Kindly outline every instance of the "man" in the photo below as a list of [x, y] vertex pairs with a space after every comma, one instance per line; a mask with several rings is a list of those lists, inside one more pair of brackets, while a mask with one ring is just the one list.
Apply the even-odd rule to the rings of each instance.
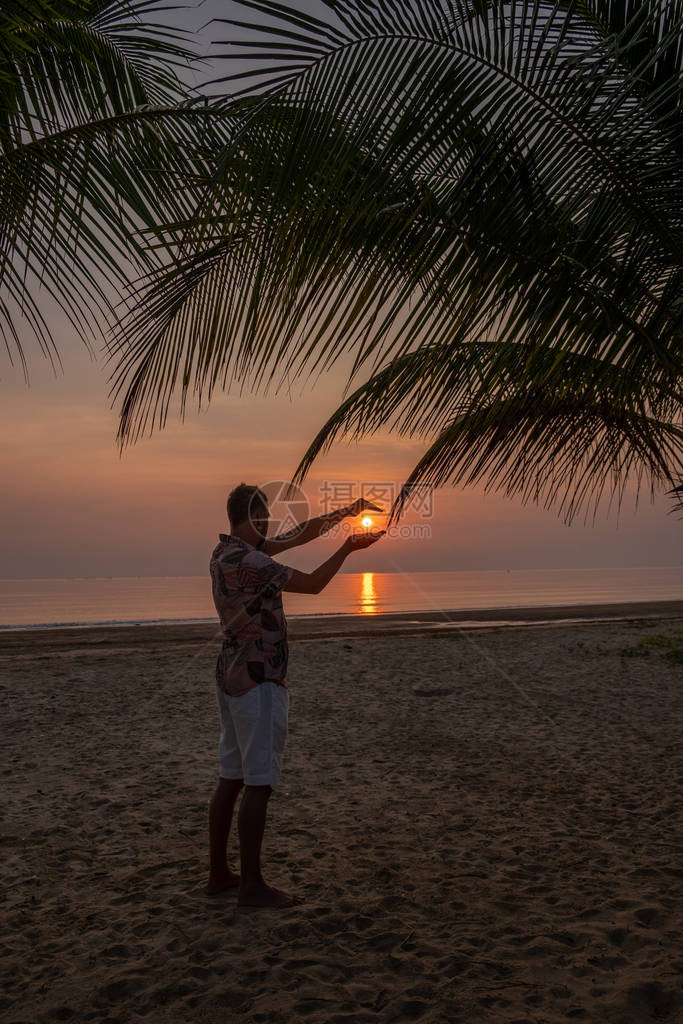
[[[319, 594], [341, 567], [349, 553], [374, 544], [386, 531], [350, 535], [332, 556], [309, 574], [277, 562], [271, 556], [319, 537], [335, 523], [367, 510], [382, 511], [364, 498], [336, 511], [305, 521], [286, 534], [267, 539], [269, 512], [267, 497], [258, 487], [242, 483], [230, 493], [227, 504], [231, 534], [220, 534], [210, 562], [213, 596], [224, 634], [223, 646], [216, 665], [217, 696], [221, 723], [219, 780], [209, 808], [210, 850], [210, 873], [207, 891], [210, 896], [239, 885], [238, 905], [259, 907], [287, 907], [302, 902], [302, 898], [267, 885], [261, 873], [260, 856], [268, 799], [279, 781], [287, 729], [288, 698], [287, 679], [288, 648], [286, 622], [282, 606], [282, 591]], [[238, 817], [241, 876], [230, 870], [225, 857], [236, 798], [244, 786]]]

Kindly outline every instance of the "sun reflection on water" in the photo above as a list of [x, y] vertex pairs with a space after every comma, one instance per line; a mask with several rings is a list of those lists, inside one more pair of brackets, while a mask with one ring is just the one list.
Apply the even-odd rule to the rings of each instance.
[[377, 596], [374, 583], [374, 573], [370, 572], [363, 572], [361, 582], [360, 605], [360, 610], [362, 614], [377, 614]]

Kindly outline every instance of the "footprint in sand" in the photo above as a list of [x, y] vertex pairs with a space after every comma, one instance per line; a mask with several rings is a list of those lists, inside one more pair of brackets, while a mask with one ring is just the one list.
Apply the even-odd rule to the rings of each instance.
[[674, 1019], [674, 1013], [683, 1006], [683, 996], [673, 989], [667, 988], [658, 981], [651, 981], [632, 986], [627, 991], [627, 1004], [630, 1011], [638, 1014], [638, 1019]]

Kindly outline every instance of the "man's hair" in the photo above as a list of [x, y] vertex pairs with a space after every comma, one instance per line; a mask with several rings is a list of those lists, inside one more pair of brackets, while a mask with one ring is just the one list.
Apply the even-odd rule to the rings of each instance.
[[268, 502], [267, 497], [259, 487], [242, 482], [231, 491], [227, 500], [227, 512], [230, 524], [234, 527], [249, 519], [250, 512], [254, 511], [254, 505], [258, 502], [262, 503], [266, 512], [268, 508]]

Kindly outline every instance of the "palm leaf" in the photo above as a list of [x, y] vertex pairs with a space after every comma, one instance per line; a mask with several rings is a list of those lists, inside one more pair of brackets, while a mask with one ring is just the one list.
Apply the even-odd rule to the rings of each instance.
[[592, 403], [585, 394], [556, 396], [532, 391], [478, 405], [455, 418], [433, 442], [408, 477], [392, 509], [391, 520], [399, 517], [414, 489], [485, 481], [487, 489], [503, 490], [506, 495], [520, 495], [523, 503], [543, 501], [544, 508], [555, 506], [569, 524], [592, 497], [594, 518], [605, 489], [610, 483], [610, 503], [616, 495], [620, 506], [628, 479], [635, 473], [640, 486], [643, 475], [650, 480], [652, 496], [656, 485], [671, 480], [671, 465], [680, 464], [683, 451], [683, 426], [655, 416], [649, 408], [625, 407], [622, 401], [611, 402], [603, 394]]
[[674, 500], [674, 505], [670, 511], [679, 511], [683, 512], [683, 477], [681, 482], [667, 492], [667, 495], [671, 495]]
[[354, 391], [324, 424], [302, 458], [292, 479], [300, 484], [316, 458], [328, 450], [339, 435], [353, 440], [387, 428], [405, 438], [438, 436], [415, 467], [391, 509], [390, 523], [400, 516], [415, 493], [429, 487], [485, 481], [487, 489], [503, 489], [508, 496], [520, 495], [523, 501], [545, 499], [547, 508], [556, 503], [568, 523], [594, 495], [594, 516], [603, 490], [609, 476], [620, 503], [629, 472], [635, 469], [650, 479], [652, 487], [670, 479], [669, 467], [680, 460], [683, 449], [683, 429], [675, 423], [681, 402], [681, 388], [670, 392], [660, 386], [638, 396], [637, 405], [631, 397], [628, 376], [612, 367], [608, 387], [594, 360], [582, 356], [535, 350], [520, 343], [516, 367], [507, 359], [502, 365], [494, 343], [478, 343], [454, 353], [445, 347], [427, 346], [398, 358]]
[[[128, 380], [117, 437], [122, 447], [148, 426], [162, 425], [176, 384], [181, 388], [183, 411], [190, 386], [201, 401], [219, 383], [264, 388], [318, 375], [351, 350], [355, 356], [351, 380], [427, 345], [455, 363], [477, 353], [476, 371], [492, 388], [490, 407], [511, 422], [486, 366], [491, 347], [501, 380], [519, 380], [520, 345], [529, 351], [519, 402], [538, 401], [539, 416], [565, 422], [582, 397], [591, 424], [599, 394], [608, 396], [605, 429], [618, 430], [655, 480], [674, 469], [680, 397], [675, 388], [681, 372], [683, 188], [679, 83], [671, 69], [680, 66], [680, 10], [656, 24], [636, 11], [630, 20], [613, 24], [602, 9], [541, 3], [415, 5], [385, 0], [371, 5], [328, 3], [337, 26], [264, 0], [245, 0], [243, 5], [272, 23], [238, 22], [256, 37], [232, 48], [233, 57], [267, 60], [267, 67], [222, 78], [248, 84], [233, 94], [234, 125], [227, 149], [216, 154], [197, 213], [178, 228], [177, 260], [142, 283], [113, 340], [112, 352], [120, 357], [116, 394]], [[563, 376], [576, 372], [571, 359], [589, 361], [595, 390], [578, 389], [558, 406]], [[454, 445], [452, 409], [445, 407], [430, 425]], [[608, 455], [605, 465], [634, 467], [637, 463]], [[633, 420], [630, 434], [617, 409]], [[481, 472], [494, 472], [493, 463], [483, 461]], [[472, 444], [480, 428], [467, 427]], [[598, 468], [588, 484], [598, 489]]]
[[149, 246], [140, 232], [191, 214], [194, 176], [204, 174], [203, 145], [213, 148], [224, 143], [218, 115], [208, 125], [205, 102], [198, 98], [190, 104], [176, 68], [198, 61], [188, 45], [189, 34], [153, 21], [156, 14], [174, 9], [148, 0], [30, 0], [3, 6], [0, 16], [0, 279], [0, 328], [11, 360], [15, 350], [27, 370], [18, 323], [22, 320], [33, 329], [46, 355], [57, 351], [39, 302], [41, 288], [64, 310], [76, 332], [85, 340], [98, 335], [102, 324], [116, 320], [121, 311], [117, 307], [131, 278], [158, 266], [161, 258]]

